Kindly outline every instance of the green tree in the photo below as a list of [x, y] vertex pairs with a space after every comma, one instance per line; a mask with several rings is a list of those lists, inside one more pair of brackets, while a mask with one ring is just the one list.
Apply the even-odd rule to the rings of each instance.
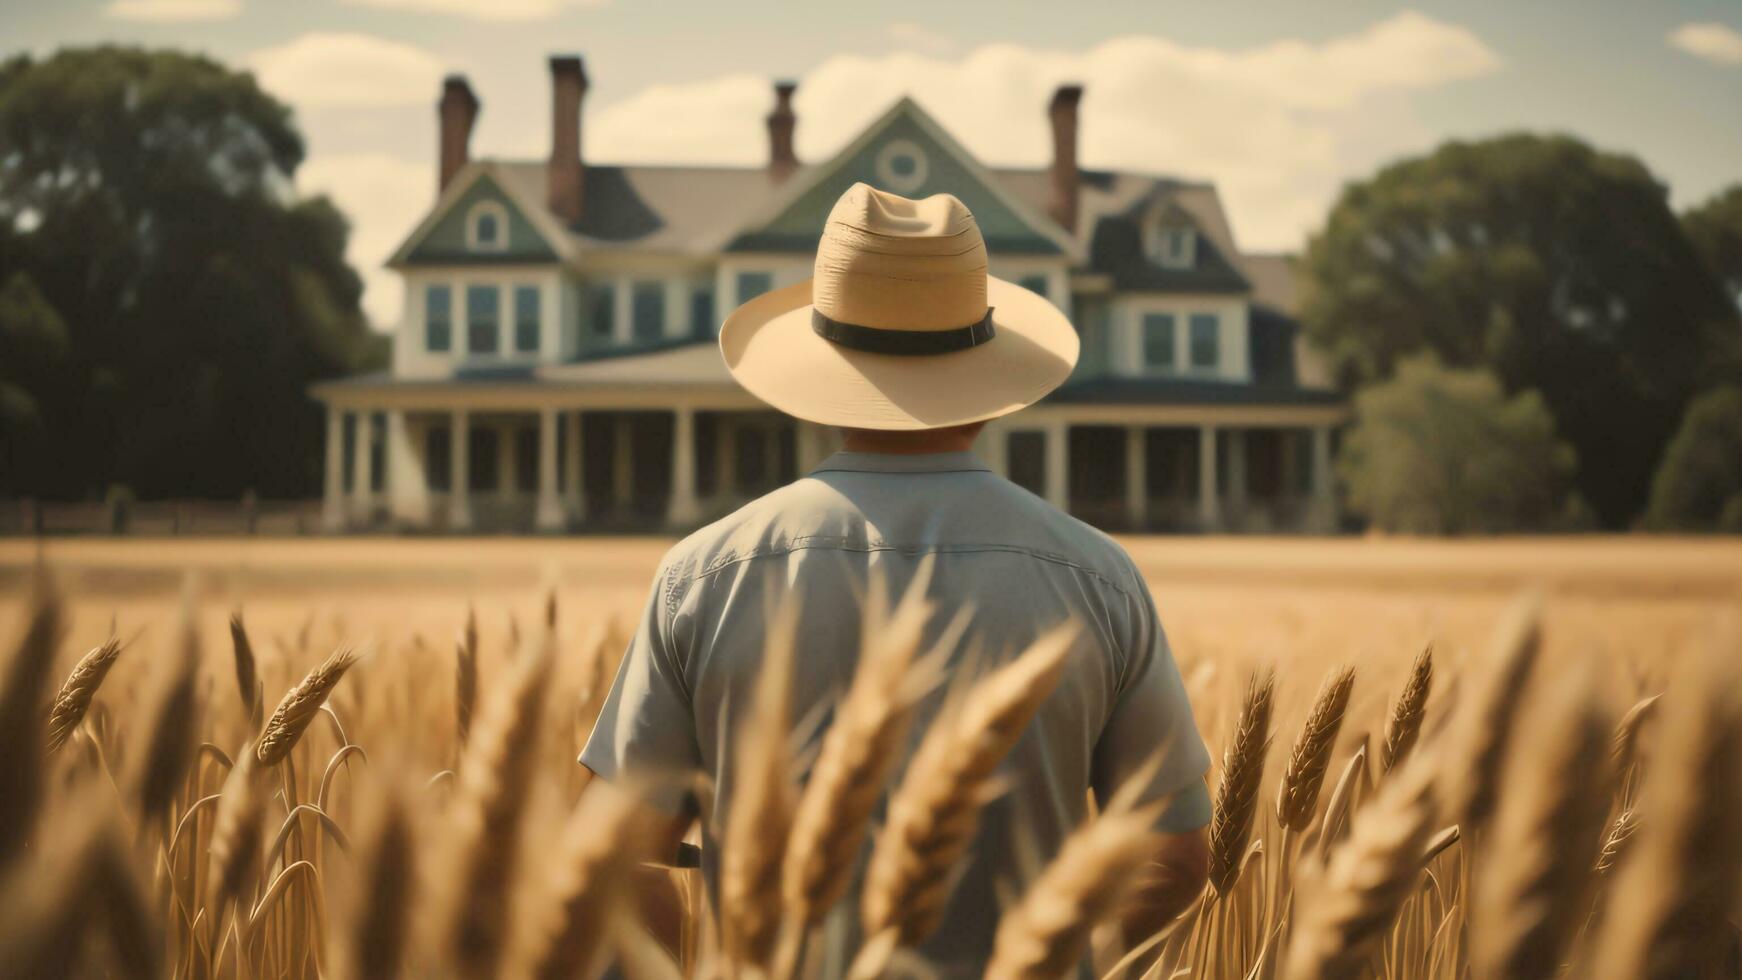
[[1485, 369], [1446, 370], [1428, 357], [1401, 362], [1393, 379], [1368, 386], [1355, 397], [1356, 422], [1342, 442], [1338, 468], [1348, 487], [1350, 506], [1385, 531], [1431, 534], [1489, 533], [1542, 529], [1567, 513], [1567, 488], [1575, 463], [1574, 450], [1556, 438], [1554, 425], [1542, 398], [1534, 391], [1507, 398], [1497, 378]]
[[1716, 194], [1705, 202], [1685, 213], [1682, 218], [1683, 226], [1711, 273], [1719, 279], [1732, 302], [1742, 308], [1742, 184], [1738, 184]]
[[1579, 453], [1579, 487], [1606, 525], [1624, 525], [1642, 510], [1657, 459], [1690, 396], [1701, 386], [1734, 374], [1738, 341], [1737, 311], [1699, 258], [1668, 204], [1666, 190], [1631, 157], [1599, 152], [1571, 138], [1513, 135], [1474, 143], [1450, 142], [1429, 155], [1388, 166], [1371, 179], [1348, 187], [1305, 253], [1303, 318], [1310, 337], [1330, 355], [1341, 382], [1350, 388], [1390, 376], [1401, 359], [1425, 351], [1449, 366], [1491, 369], [1509, 392], [1541, 391], [1559, 432]]
[[[347, 223], [325, 198], [297, 199], [292, 183], [304, 149], [287, 108], [262, 91], [250, 76], [196, 55], [116, 47], [64, 50], [40, 61], [24, 55], [0, 63], [0, 282], [17, 318], [40, 324], [50, 313], [64, 328], [64, 356], [50, 383], [10, 384], [8, 420], [25, 405], [53, 455], [0, 468], [0, 493], [89, 498], [120, 482], [144, 496], [196, 495], [231, 498], [252, 487], [267, 496], [307, 494], [318, 486], [321, 420], [305, 389], [311, 381], [353, 371], [381, 355], [360, 311], [361, 281], [343, 260]], [[6, 421], [8, 454], [18, 446]]]
[[1653, 527], [1669, 530], [1724, 530], [1742, 533], [1742, 387], [1728, 386], [1708, 391], [1691, 402], [1681, 426], [1667, 448], [1653, 484], [1649, 516]]

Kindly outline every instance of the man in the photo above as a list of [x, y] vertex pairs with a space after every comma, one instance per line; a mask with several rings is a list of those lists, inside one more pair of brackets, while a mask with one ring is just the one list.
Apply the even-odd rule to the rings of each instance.
[[[790, 416], [842, 428], [845, 448], [807, 475], [688, 537], [665, 556], [640, 625], [581, 761], [603, 779], [700, 771], [714, 787], [713, 814], [704, 824], [703, 870], [715, 895], [718, 832], [733, 795], [731, 738], [751, 702], [769, 613], [784, 590], [798, 591], [799, 617], [793, 717], [814, 717], [846, 688], [856, 665], [861, 598], [876, 575], [898, 596], [929, 561], [928, 598], [940, 611], [929, 631], [934, 639], [962, 607], [973, 611], [962, 646], [1001, 662], [1058, 623], [1073, 619], [1083, 626], [1064, 676], [1004, 763], [1005, 792], [989, 805], [940, 927], [919, 951], [945, 976], [977, 976], [989, 953], [1002, 897], [1016, 894], [1033, 871], [1087, 815], [1089, 792], [1102, 801], [1160, 752], [1145, 798], [1170, 801], [1158, 822], [1165, 840], [1129, 933], [1135, 940], [1175, 915], [1203, 888], [1210, 804], [1202, 781], [1209, 762], [1145, 583], [1120, 545], [987, 470], [969, 451], [984, 422], [1028, 406], [1062, 383], [1075, 364], [1080, 343], [1068, 319], [1044, 298], [987, 274], [987, 252], [972, 214], [949, 194], [915, 202], [858, 184], [838, 201], [825, 226], [812, 280], [753, 299], [726, 319], [719, 338], [727, 366], [744, 388]], [[685, 812], [684, 783], [668, 779], [651, 803], [671, 813]]]

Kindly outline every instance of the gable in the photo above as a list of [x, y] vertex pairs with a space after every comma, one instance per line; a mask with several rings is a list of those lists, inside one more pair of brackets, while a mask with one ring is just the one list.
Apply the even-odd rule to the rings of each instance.
[[912, 102], [905, 100], [832, 161], [818, 168], [810, 181], [771, 218], [746, 229], [730, 242], [726, 251], [814, 252], [826, 219], [839, 197], [857, 181], [913, 199], [948, 192], [962, 201], [975, 216], [991, 254], [1064, 254], [1055, 229], [1046, 229], [1015, 200], [988, 182], [991, 177], [933, 124]]
[[[518, 264], [555, 261], [558, 257], [551, 246], [510, 196], [490, 174], [482, 174], [439, 213], [433, 225], [425, 231], [405, 259], [408, 264], [505, 263]], [[485, 203], [492, 204], [505, 219], [506, 247], [489, 251], [480, 251], [468, 247], [468, 224], [475, 207]]]

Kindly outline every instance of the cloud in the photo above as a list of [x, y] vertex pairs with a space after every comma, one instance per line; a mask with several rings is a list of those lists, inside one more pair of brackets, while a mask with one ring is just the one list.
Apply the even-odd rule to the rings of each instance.
[[[912, 95], [979, 158], [994, 165], [1044, 165], [1051, 147], [1044, 107], [1054, 87], [1066, 80], [1085, 83], [1080, 151], [1085, 165], [1204, 178], [1218, 183], [1244, 248], [1296, 248], [1320, 220], [1344, 181], [1399, 153], [1420, 151], [1430, 134], [1410, 109], [1409, 94], [1493, 73], [1501, 66], [1495, 53], [1468, 29], [1406, 11], [1352, 34], [1318, 43], [1283, 41], [1241, 50], [1188, 46], [1162, 37], [1122, 36], [1080, 52], [1045, 51], [1006, 44], [986, 45], [954, 59], [901, 50], [877, 57], [843, 55], [826, 60], [802, 78], [796, 98], [798, 151], [805, 160], [827, 159], [901, 95]], [[767, 158], [762, 118], [773, 101], [767, 78], [734, 74], [694, 83], [653, 87], [588, 115], [588, 152], [600, 160], [758, 164]]]
[[346, 257], [365, 280], [364, 308], [373, 323], [384, 328], [397, 322], [402, 301], [402, 289], [397, 276], [382, 267], [384, 261], [426, 214], [434, 198], [436, 177], [433, 163], [415, 163], [382, 152], [354, 152], [311, 156], [298, 171], [298, 187], [304, 194], [328, 194], [353, 223]]
[[1670, 45], [1696, 57], [1721, 65], [1742, 65], [1742, 34], [1723, 24], [1708, 22], [1684, 24], [1670, 33], [1666, 39]]
[[134, 21], [159, 22], [183, 22], [221, 20], [233, 18], [241, 12], [241, 0], [114, 0], [104, 8], [104, 15], [109, 18]]
[[889, 36], [897, 45], [934, 54], [943, 54], [953, 51], [957, 46], [953, 39], [941, 33], [933, 31], [917, 23], [904, 21], [891, 24], [888, 29]]
[[403, 43], [360, 33], [308, 33], [284, 44], [256, 52], [247, 59], [264, 88], [300, 108], [364, 108], [407, 105], [434, 101], [445, 64], [432, 54]]
[[344, 0], [346, 4], [398, 11], [456, 16], [474, 20], [520, 21], [550, 19], [568, 8], [602, 6], [609, 0]]

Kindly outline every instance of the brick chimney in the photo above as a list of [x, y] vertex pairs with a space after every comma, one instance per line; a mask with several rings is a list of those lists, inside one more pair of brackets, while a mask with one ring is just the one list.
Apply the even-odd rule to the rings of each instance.
[[572, 225], [579, 221], [582, 213], [584, 194], [581, 154], [580, 109], [588, 84], [581, 57], [571, 56], [552, 56], [549, 60], [552, 82], [553, 121], [551, 154], [547, 169], [547, 203], [550, 210]]
[[1075, 234], [1078, 214], [1079, 173], [1078, 162], [1079, 105], [1083, 92], [1081, 84], [1063, 84], [1056, 89], [1048, 108], [1053, 138], [1053, 159], [1050, 169], [1049, 215], [1069, 232]]
[[439, 173], [438, 194], [446, 188], [455, 176], [469, 161], [469, 138], [480, 108], [480, 104], [463, 75], [446, 76], [438, 106], [439, 136]]
[[776, 182], [784, 181], [798, 166], [794, 145], [794, 133], [796, 126], [796, 116], [792, 108], [792, 97], [796, 89], [796, 83], [791, 81], [777, 81], [774, 86], [776, 105], [767, 118], [769, 141], [769, 173]]

